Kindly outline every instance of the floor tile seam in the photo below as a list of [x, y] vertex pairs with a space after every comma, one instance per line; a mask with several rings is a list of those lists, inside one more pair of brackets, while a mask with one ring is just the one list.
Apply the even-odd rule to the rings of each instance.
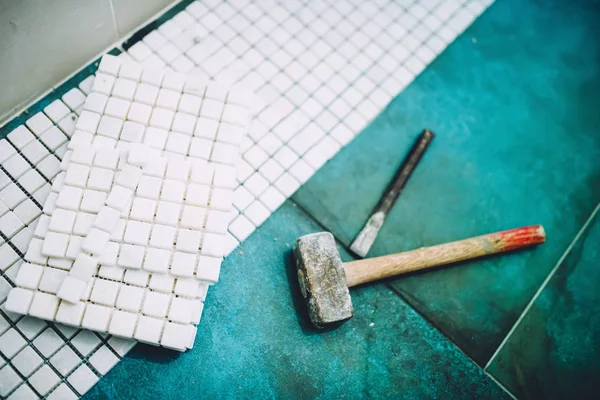
[[445, 332], [439, 328], [437, 324], [426, 315], [419, 310], [413, 307], [404, 295], [390, 283], [386, 281], [385, 286], [389, 288], [402, 301], [412, 310], [417, 314], [429, 325], [434, 329], [452, 346], [475, 366], [483, 374], [491, 378], [492, 381], [496, 384], [512, 398], [515, 399], [517, 398], [495, 378], [490, 375], [479, 363], [468, 354], [453, 340]]
[[600, 201], [592, 211], [576, 235], [540, 286], [518, 318], [488, 361], [484, 368], [486, 372], [495, 359], [502, 350], [510, 338], [516, 330], [531, 308], [541, 293], [547, 286], [550, 281], [571, 251], [592, 222], [600, 210]]

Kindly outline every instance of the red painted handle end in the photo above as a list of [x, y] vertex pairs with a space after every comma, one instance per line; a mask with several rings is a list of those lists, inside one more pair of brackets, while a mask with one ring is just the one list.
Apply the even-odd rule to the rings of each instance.
[[497, 240], [501, 243], [502, 252], [544, 243], [546, 238], [545, 230], [542, 225], [533, 225], [509, 230], [497, 233]]

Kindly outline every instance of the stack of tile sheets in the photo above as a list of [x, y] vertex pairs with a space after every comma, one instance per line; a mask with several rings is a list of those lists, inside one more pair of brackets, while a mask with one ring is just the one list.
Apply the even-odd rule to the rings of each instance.
[[62, 171], [54, 180], [40, 219], [25, 255], [26, 263], [22, 265], [15, 279], [16, 287], [9, 294], [5, 305], [8, 311], [162, 346], [181, 351], [192, 348], [208, 286], [217, 281], [224, 251], [225, 237], [231, 216], [240, 143], [249, 129], [251, 96], [227, 90], [213, 83], [176, 73], [168, 73], [106, 55], [102, 59], [60, 167]]

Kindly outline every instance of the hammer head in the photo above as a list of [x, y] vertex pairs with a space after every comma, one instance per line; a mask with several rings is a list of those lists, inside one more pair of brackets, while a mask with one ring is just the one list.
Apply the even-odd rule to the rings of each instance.
[[327, 231], [303, 236], [298, 239], [294, 248], [297, 265], [297, 271], [301, 292], [306, 301], [309, 315], [312, 322], [317, 328], [323, 328], [329, 324], [340, 323], [351, 318], [354, 314], [343, 265], [333, 235]]

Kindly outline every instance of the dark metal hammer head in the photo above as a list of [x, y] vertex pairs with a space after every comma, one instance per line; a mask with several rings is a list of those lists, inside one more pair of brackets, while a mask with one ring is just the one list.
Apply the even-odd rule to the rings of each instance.
[[343, 266], [333, 235], [327, 231], [303, 236], [298, 239], [294, 248], [297, 265], [297, 271], [301, 292], [306, 301], [310, 319], [318, 329], [334, 323], [340, 323], [352, 317], [354, 313]]

